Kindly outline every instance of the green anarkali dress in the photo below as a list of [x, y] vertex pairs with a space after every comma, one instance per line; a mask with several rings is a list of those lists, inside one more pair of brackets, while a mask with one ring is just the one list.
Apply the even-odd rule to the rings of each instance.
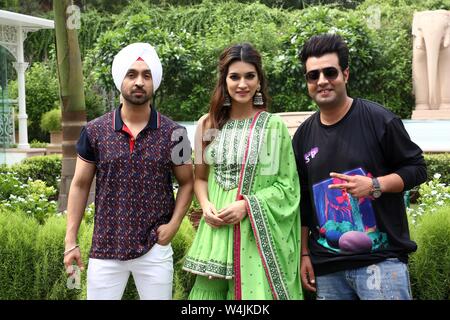
[[199, 275], [188, 299], [302, 299], [300, 276], [300, 218], [299, 209], [300, 189], [294, 156], [288, 131], [281, 118], [266, 112], [259, 112], [253, 119], [229, 120], [206, 150], [206, 159], [209, 165], [208, 188], [208, 200], [219, 210], [238, 200], [245, 200], [248, 214], [239, 224], [212, 228], [201, 219], [194, 241], [185, 258], [183, 269]]

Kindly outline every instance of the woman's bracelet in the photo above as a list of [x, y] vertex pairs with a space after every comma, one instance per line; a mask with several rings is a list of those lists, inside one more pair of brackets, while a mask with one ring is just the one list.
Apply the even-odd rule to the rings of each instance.
[[301, 257], [308, 256], [310, 256], [310, 254], [308, 253], [304, 254], [301, 254]]
[[79, 247], [78, 243], [77, 245], [76, 245], [73, 247], [65, 251], [63, 254], [65, 256], [69, 253], [75, 249]]

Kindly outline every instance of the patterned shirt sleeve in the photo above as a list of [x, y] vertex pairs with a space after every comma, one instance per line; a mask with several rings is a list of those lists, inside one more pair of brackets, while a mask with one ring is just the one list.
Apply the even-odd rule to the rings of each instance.
[[95, 155], [94, 150], [89, 140], [87, 131], [85, 125], [80, 133], [80, 137], [77, 143], [76, 148], [79, 157], [83, 160], [89, 162], [95, 162]]

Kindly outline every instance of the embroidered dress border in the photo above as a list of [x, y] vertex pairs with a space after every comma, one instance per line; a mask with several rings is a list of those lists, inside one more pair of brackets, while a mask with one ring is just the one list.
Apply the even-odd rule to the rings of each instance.
[[256, 196], [253, 195], [244, 197], [247, 203], [248, 215], [250, 219], [256, 242], [270, 286], [275, 299], [288, 300], [289, 296], [288, 291], [285, 285], [285, 278], [281, 269], [280, 269], [276, 253], [273, 247], [273, 242], [267, 226], [268, 224], [265, 218], [264, 210], [261, 206]]
[[249, 138], [249, 142], [247, 146], [248, 150], [248, 157], [246, 158], [242, 172], [242, 177], [240, 183], [240, 195], [250, 194], [253, 183], [253, 180], [257, 165], [257, 162], [259, 155], [260, 148], [264, 137], [264, 129], [271, 115], [266, 112], [261, 112], [254, 125], [254, 130], [250, 133]]
[[182, 268], [183, 270], [188, 271], [195, 274], [206, 276], [213, 276], [218, 278], [231, 279], [233, 278], [233, 264], [225, 264], [214, 260], [206, 261], [195, 259], [187, 257]]
[[[234, 282], [235, 286], [235, 300], [242, 300], [241, 276], [240, 269], [240, 249], [241, 245], [240, 232], [240, 224], [236, 224], [234, 227], [234, 268], [235, 278]], [[242, 193], [243, 181], [244, 173], [248, 159], [249, 150], [251, 146], [251, 143], [253, 135], [253, 130], [259, 119], [261, 115], [268, 114], [261, 111], [254, 115], [254, 117], [251, 124], [248, 137], [248, 141], [245, 152], [243, 160], [241, 172], [239, 180], [239, 184], [236, 199], [241, 201], [243, 198]]]
[[272, 114], [265, 112], [261, 112], [255, 122], [254, 127], [249, 137], [248, 149], [248, 153], [243, 170], [238, 193], [241, 199], [245, 199], [247, 203], [249, 219], [250, 219], [258, 250], [260, 254], [267, 277], [275, 299], [290, 299], [285, 284], [285, 279], [280, 268], [273, 245], [270, 232], [268, 230], [267, 223], [264, 219], [265, 215], [256, 196], [245, 196], [250, 195], [253, 184], [253, 180], [256, 170], [258, 157], [265, 134], [264, 130]]

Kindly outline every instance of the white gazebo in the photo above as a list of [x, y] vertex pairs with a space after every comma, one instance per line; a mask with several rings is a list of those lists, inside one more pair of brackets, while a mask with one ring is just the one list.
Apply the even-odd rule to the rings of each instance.
[[17, 74], [18, 84], [18, 101], [19, 111], [18, 115], [19, 129], [19, 135], [18, 148], [23, 149], [27, 149], [30, 147], [28, 142], [27, 119], [25, 93], [25, 72], [28, 66], [28, 63], [24, 61], [24, 42], [27, 36], [27, 33], [37, 31], [41, 29], [54, 29], [54, 22], [50, 20], [3, 10], [0, 10], [0, 46], [4, 47], [12, 54], [16, 61], [14, 64]]

